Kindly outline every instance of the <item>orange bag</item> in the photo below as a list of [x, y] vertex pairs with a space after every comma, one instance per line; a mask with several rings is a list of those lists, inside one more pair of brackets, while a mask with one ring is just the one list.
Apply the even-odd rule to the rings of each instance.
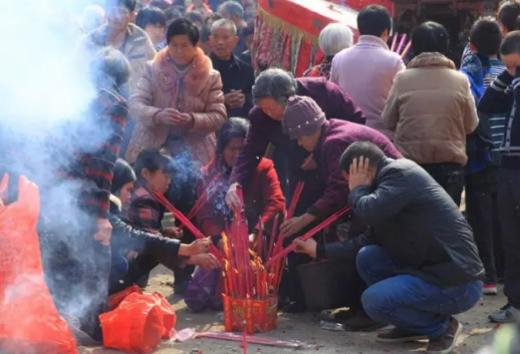
[[131, 292], [119, 305], [115, 310], [101, 314], [100, 319], [103, 335], [104, 347], [111, 348], [132, 353], [149, 353], [154, 351], [159, 345], [162, 339], [168, 339], [173, 336], [176, 319], [175, 313], [166, 299], [161, 295], [157, 293], [149, 294], [145, 294], [138, 292]]
[[[44, 280], [39, 243], [39, 239], [36, 228], [39, 215], [39, 192], [37, 186], [24, 177], [19, 177], [18, 200], [10, 205], [5, 206], [0, 203], [0, 353], [64, 354], [77, 353], [75, 340], [66, 323], [59, 314]], [[0, 197], [6, 193], [8, 182], [8, 175], [4, 175], [0, 184]]]
[[109, 296], [108, 301], [108, 308], [109, 310], [113, 310], [118, 307], [121, 302], [129, 295], [132, 293], [139, 293], [141, 294], [143, 292], [141, 288], [137, 285], [135, 284], [121, 291], [116, 293]]

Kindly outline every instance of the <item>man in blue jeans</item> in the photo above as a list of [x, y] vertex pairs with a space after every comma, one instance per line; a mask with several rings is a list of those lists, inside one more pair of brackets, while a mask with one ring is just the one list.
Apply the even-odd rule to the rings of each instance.
[[358, 273], [368, 286], [361, 298], [366, 313], [374, 320], [395, 326], [388, 332], [379, 334], [378, 341], [389, 342], [403, 342], [429, 338], [427, 353], [450, 353], [463, 327], [452, 315], [469, 310], [480, 298], [484, 269], [475, 245], [471, 228], [454, 202], [441, 186], [424, 170], [414, 162], [406, 159], [393, 160], [387, 158], [378, 147], [368, 142], [356, 142], [348, 147], [341, 157], [340, 166], [349, 185], [350, 192], [348, 198], [354, 214], [369, 226], [369, 232], [355, 238], [340, 242], [318, 245], [314, 240], [304, 241], [296, 240], [297, 251], [306, 253], [312, 257], [337, 261], [351, 259], [355, 256]]

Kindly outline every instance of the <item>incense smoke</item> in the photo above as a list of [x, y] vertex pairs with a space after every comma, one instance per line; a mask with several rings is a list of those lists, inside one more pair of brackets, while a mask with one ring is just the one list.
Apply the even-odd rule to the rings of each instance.
[[[49, 225], [53, 229], [66, 228], [79, 229], [85, 214], [76, 206], [81, 186], [77, 180], [63, 182], [59, 176], [62, 171], [70, 169], [75, 160], [77, 152], [87, 153], [106, 139], [105, 128], [93, 124], [93, 118], [88, 115], [88, 109], [97, 92], [92, 79], [96, 74], [96, 69], [89, 66], [89, 54], [81, 50], [79, 29], [76, 20], [88, 2], [84, 0], [11, 0], [3, 2], [0, 14], [0, 176], [6, 171], [12, 174], [22, 174], [38, 184], [41, 193], [42, 211], [61, 213], [60, 225]], [[86, 296], [79, 296], [62, 305], [73, 317], [80, 317], [92, 300]], [[71, 255], [82, 250], [81, 238], [57, 234], [52, 237], [61, 237], [60, 242], [72, 251]], [[20, 295], [20, 289], [24, 289], [23, 284], [14, 284], [5, 301], [9, 301], [10, 297]], [[43, 254], [54, 254], [47, 243], [41, 242]], [[31, 274], [21, 274], [20, 279], [26, 279]]]

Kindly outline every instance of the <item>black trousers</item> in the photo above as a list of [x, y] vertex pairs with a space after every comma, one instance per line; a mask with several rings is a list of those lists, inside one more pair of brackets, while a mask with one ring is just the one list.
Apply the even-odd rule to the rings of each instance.
[[497, 263], [502, 262], [503, 258], [503, 251], [501, 244], [499, 230], [501, 229], [495, 226], [499, 216], [498, 211], [496, 174], [496, 168], [488, 168], [488, 169], [466, 176], [466, 208], [468, 220], [473, 229], [474, 237], [477, 246], [486, 271], [486, 283], [497, 283]]
[[498, 199], [499, 213], [502, 235], [502, 239], [504, 247], [505, 260], [504, 283], [505, 281], [504, 291], [511, 305], [520, 309], [520, 169], [511, 169], [501, 168], [498, 173]]
[[452, 198], [457, 205], [460, 206], [462, 193], [464, 185], [464, 167], [461, 165], [453, 163], [438, 163], [434, 164], [425, 164], [421, 165], [446, 191]]

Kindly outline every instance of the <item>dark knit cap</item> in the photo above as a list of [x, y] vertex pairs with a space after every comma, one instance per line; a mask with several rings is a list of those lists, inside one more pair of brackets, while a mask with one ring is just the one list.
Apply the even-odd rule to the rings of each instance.
[[114, 173], [111, 190], [112, 194], [117, 194], [125, 184], [136, 181], [136, 176], [134, 171], [127, 161], [119, 158], [116, 162], [114, 168]]
[[296, 139], [304, 135], [310, 135], [319, 130], [326, 120], [325, 114], [316, 102], [312, 98], [304, 96], [293, 96], [289, 98], [283, 117], [282, 124], [284, 131], [288, 134], [291, 139]]

